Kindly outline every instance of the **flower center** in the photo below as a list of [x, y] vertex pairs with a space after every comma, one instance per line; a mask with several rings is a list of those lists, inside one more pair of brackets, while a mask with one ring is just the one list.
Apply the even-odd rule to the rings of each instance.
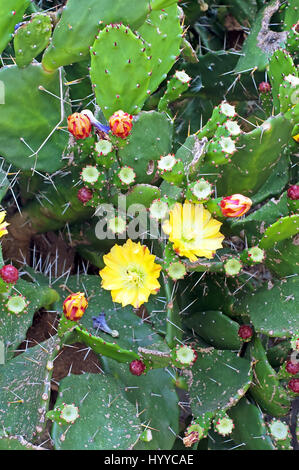
[[182, 241], [185, 242], [193, 242], [196, 238], [196, 233], [194, 229], [188, 228], [189, 229], [185, 229], [183, 234], [182, 237]]
[[139, 268], [135, 266], [129, 266], [126, 271], [127, 279], [132, 285], [133, 283], [135, 287], [142, 287], [144, 283], [144, 272]]

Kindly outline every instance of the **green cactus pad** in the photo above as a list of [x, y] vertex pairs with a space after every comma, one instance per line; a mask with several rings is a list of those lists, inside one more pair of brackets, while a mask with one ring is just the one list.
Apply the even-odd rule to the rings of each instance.
[[0, 38], [0, 55], [3, 51], [12, 38], [13, 33], [15, 25], [21, 21], [24, 13], [26, 9], [30, 3], [30, 0], [8, 0], [1, 3], [0, 10], [0, 29], [1, 33]]
[[50, 397], [50, 383], [51, 373], [46, 367], [48, 362], [57, 352], [57, 341], [51, 338], [42, 344], [29, 349], [25, 352], [12, 359], [6, 364], [1, 366], [0, 385], [0, 405], [2, 412], [0, 418], [1, 429], [6, 433], [10, 435], [17, 435], [29, 440], [44, 426], [44, 417]]
[[5, 104], [1, 106], [0, 124], [1, 128], [0, 143], [0, 153], [11, 163], [24, 170], [36, 169], [40, 171], [52, 172], [62, 167], [64, 162], [60, 159], [68, 142], [68, 134], [57, 129], [65, 125], [65, 116], [71, 112], [69, 107], [63, 100], [65, 91], [63, 83], [64, 77], [62, 70], [51, 74], [44, 72], [40, 64], [29, 65], [24, 69], [20, 69], [16, 66], [8, 66], [0, 69], [0, 79], [5, 85]]
[[275, 345], [271, 347], [267, 350], [267, 357], [269, 362], [273, 368], [279, 367], [286, 361], [289, 354], [291, 350], [291, 345], [290, 340], [284, 340]]
[[275, 417], [285, 416], [289, 412], [290, 406], [290, 400], [284, 388], [279, 382], [274, 369], [270, 365], [260, 339], [257, 336], [253, 341], [249, 343], [248, 348], [246, 352], [246, 356], [251, 358], [254, 363], [254, 379], [250, 389], [250, 393], [255, 400], [265, 412]]
[[251, 382], [252, 376], [250, 362], [243, 358], [238, 357], [230, 351], [215, 350], [211, 347], [209, 351], [200, 351], [196, 362], [192, 368], [192, 383], [189, 391], [191, 402], [192, 415], [197, 416], [207, 412], [211, 412], [215, 413], [220, 409], [225, 411], [237, 403], [246, 392]]
[[152, 186], [148, 184], [138, 184], [131, 188], [131, 189], [126, 195], [126, 202], [127, 208], [134, 204], [142, 204], [144, 207], [149, 208], [151, 204], [154, 200], [159, 198], [161, 194], [159, 188]]
[[164, 113], [159, 113], [155, 111], [141, 112], [135, 122], [134, 120], [132, 131], [130, 136], [127, 140], [125, 146], [119, 150], [119, 156], [123, 165], [127, 165], [133, 167], [136, 174], [136, 183], [140, 182], [144, 183], [151, 182], [154, 178], [156, 170], [156, 162], [162, 155], [166, 155], [171, 151], [173, 127], [171, 122]]
[[56, 450], [126, 450], [134, 445], [141, 433], [140, 421], [136, 416], [136, 407], [123, 397], [117, 382], [111, 376], [100, 374], [84, 374], [67, 376], [60, 382], [58, 399], [55, 405], [60, 406], [64, 403], [74, 403], [79, 409], [79, 418], [69, 427], [53, 423], [52, 436]]
[[240, 445], [240, 449], [249, 450], [276, 450], [270, 438], [267, 434], [267, 429], [261, 412], [258, 407], [250, 403], [246, 398], [242, 398], [237, 405], [229, 410], [229, 416], [233, 419], [235, 426], [231, 436], [237, 446]]
[[87, 5], [82, 6], [82, 0], [68, 0], [67, 4], [63, 10], [60, 20], [54, 31], [53, 38], [50, 45], [45, 52], [42, 63], [44, 68], [49, 71], [53, 71], [63, 65], [68, 65], [88, 58], [89, 48], [93, 43], [99, 28], [111, 23], [123, 23], [133, 28], [140, 26], [144, 21], [150, 9], [148, 0], [140, 0], [134, 3], [134, 8], [129, 0], [114, 0], [113, 4], [108, 0], [90, 0]]
[[250, 294], [243, 296], [237, 300], [234, 306], [234, 312], [238, 315], [245, 316], [249, 315], [256, 331], [274, 337], [291, 337], [299, 328], [298, 308], [299, 306], [299, 276], [293, 276], [280, 281], [276, 281], [270, 285], [266, 285], [255, 292], [251, 296]]
[[299, 214], [295, 214], [290, 216], [279, 219], [276, 223], [267, 228], [260, 242], [259, 246], [265, 249], [273, 247], [277, 243], [288, 238], [298, 234], [299, 230]]
[[282, 115], [270, 118], [259, 127], [248, 133], [240, 135], [237, 145], [238, 150], [231, 158], [231, 164], [223, 166], [220, 170], [221, 177], [217, 183], [217, 189], [218, 195], [237, 194], [243, 194], [249, 197], [259, 189], [270, 175], [272, 170], [272, 166], [280, 159], [282, 147], [287, 144], [290, 138], [292, 127], [291, 123]]
[[145, 42], [147, 56], [151, 56], [151, 61], [152, 73], [149, 85], [149, 90], [153, 93], [158, 87], [162, 81], [166, 78], [169, 71], [175, 63], [180, 53], [180, 47], [182, 39], [182, 29], [180, 25], [179, 13], [177, 4], [173, 5], [158, 11], [152, 11], [142, 26], [137, 30]]
[[285, 8], [284, 23], [284, 27], [287, 29], [291, 28], [296, 22], [298, 19], [298, 4], [297, 0], [289, 0], [285, 3], [287, 3], [287, 8]]
[[281, 194], [288, 182], [289, 178], [289, 171], [290, 161], [289, 156], [287, 150], [282, 156], [278, 162], [272, 169], [270, 176], [257, 192], [251, 197], [253, 204], [257, 204], [265, 200], [270, 197], [276, 196]]
[[219, 311], [207, 311], [203, 312], [199, 312], [186, 316], [184, 321], [188, 327], [193, 330], [208, 343], [218, 349], [227, 350], [225, 349], [236, 350], [240, 349], [242, 343], [238, 335], [239, 324], [228, 317]]
[[137, 377], [130, 374], [128, 366], [116, 363], [108, 359], [108, 368], [119, 381], [125, 398], [131, 402], [134, 407], [138, 406], [139, 411], [145, 410], [141, 417], [143, 423], [148, 423], [150, 419], [150, 428], [154, 428], [152, 431], [152, 440], [148, 443], [139, 441], [134, 449], [137, 450], [153, 450], [158, 448], [162, 450], [167, 450], [171, 449], [175, 439], [175, 435], [178, 431], [178, 419], [179, 409], [177, 405], [178, 399], [171, 376], [166, 371], [159, 369], [148, 371], [147, 374]]
[[265, 70], [268, 60], [272, 55], [274, 51], [280, 47], [283, 47], [286, 41], [287, 35], [285, 31], [280, 32], [272, 31], [269, 27], [270, 20], [273, 14], [278, 10], [280, 3], [278, 0], [273, 0], [262, 8], [255, 19], [252, 29], [243, 47], [243, 53], [237, 64], [235, 71], [237, 73], [243, 72], [257, 68], [259, 70]]
[[[128, 362], [137, 358], [136, 354], [140, 345], [145, 347], [153, 343], [154, 333], [148, 324], [144, 323], [143, 320], [133, 313], [133, 308], [129, 306], [122, 308], [120, 304], [113, 303], [110, 292], [101, 288], [101, 276], [82, 275], [80, 276], [70, 276], [66, 286], [74, 292], [82, 291], [86, 293], [86, 297], [89, 298], [89, 305], [84, 315], [80, 320], [80, 325], [89, 332], [84, 332], [77, 334], [81, 341], [88, 341], [89, 346], [93, 347], [93, 336], [97, 336], [102, 340], [98, 342], [102, 344], [104, 339], [107, 343], [112, 343], [113, 339], [111, 336], [93, 327], [93, 322], [92, 317], [104, 312], [107, 323], [111, 329], [119, 331], [119, 337], [116, 338], [116, 345], [112, 348], [115, 356], [117, 355], [117, 345], [120, 349], [124, 349], [124, 356], [119, 354], [120, 358], [125, 360], [119, 362]], [[59, 290], [61, 298], [65, 298], [68, 291]], [[58, 311], [62, 310], [61, 304], [57, 304]], [[96, 352], [100, 352], [97, 343], [95, 347]], [[88, 340], [88, 333], [92, 334]]]
[[[276, 223], [277, 219], [282, 220], [281, 218], [288, 214], [287, 197], [285, 192], [279, 199], [272, 198], [265, 204], [257, 210], [248, 215], [243, 219], [235, 219], [230, 222], [230, 227], [234, 234], [239, 234], [243, 229], [248, 241], [251, 245], [256, 244], [262, 239], [266, 231], [271, 225]], [[273, 244], [274, 240], [270, 243]], [[259, 247], [263, 248], [265, 247], [261, 246]]]
[[[280, 86], [285, 83], [285, 77], [292, 75], [297, 76], [298, 74], [292, 58], [288, 52], [284, 50], [280, 49], [276, 50], [269, 61], [269, 77], [272, 89], [272, 93], [273, 99], [274, 110], [276, 114], [280, 112], [281, 108]], [[288, 107], [284, 105], [284, 99], [282, 102], [282, 111], [286, 111]]]
[[30, 21], [19, 27], [14, 37], [14, 46], [16, 57], [16, 62], [19, 67], [25, 67], [47, 47], [52, 33], [52, 25], [50, 17], [44, 14], [35, 14]]
[[79, 178], [79, 170], [76, 168], [70, 172], [53, 179], [53, 184], [48, 184], [44, 183], [37, 195], [37, 200], [31, 202], [24, 208], [23, 217], [30, 219], [34, 231], [41, 233], [51, 230], [55, 230], [59, 229], [69, 222], [73, 222], [81, 220], [89, 219], [94, 212], [92, 208], [84, 206], [78, 199], [77, 195], [79, 187], [77, 185]]
[[283, 277], [292, 275], [299, 274], [299, 239], [298, 234], [296, 237], [290, 238], [278, 243], [272, 248], [267, 249], [266, 264], [267, 268], [275, 275], [278, 277]]
[[106, 118], [109, 118], [115, 111], [122, 110], [130, 114], [137, 114], [141, 109], [148, 95], [147, 93], [150, 79], [151, 65], [148, 55], [144, 50], [144, 46], [142, 40], [135, 36], [128, 26], [111, 24], [105, 27], [98, 35], [90, 51], [91, 55], [91, 69], [90, 74], [92, 82], [95, 87], [95, 92], [97, 103], [101, 108]]
[[0, 450], [44, 450], [43, 448], [39, 446], [35, 446], [32, 444], [28, 442], [21, 436], [9, 436], [5, 437], [0, 437]]
[[167, 112], [169, 104], [178, 99], [181, 95], [183, 93], [188, 89], [189, 83], [191, 79], [184, 71], [177, 71], [167, 84], [167, 88], [165, 93], [159, 102], [158, 106], [159, 112], [163, 111]]
[[4, 343], [6, 350], [6, 360], [9, 360], [14, 354], [13, 350], [17, 349], [17, 346], [25, 339], [27, 330], [31, 326], [34, 313], [42, 307], [48, 307], [59, 299], [57, 292], [47, 287], [40, 287], [35, 284], [19, 279], [15, 286], [16, 290], [12, 290], [10, 294], [15, 295], [20, 293], [29, 301], [29, 305], [26, 308], [26, 312], [17, 315], [9, 312], [6, 306], [8, 300], [5, 296], [1, 296], [0, 305], [0, 338]]

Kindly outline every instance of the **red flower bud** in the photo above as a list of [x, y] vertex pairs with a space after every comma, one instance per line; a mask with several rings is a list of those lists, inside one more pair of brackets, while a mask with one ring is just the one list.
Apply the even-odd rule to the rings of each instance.
[[259, 88], [259, 92], [262, 93], [266, 93], [271, 91], [271, 87], [270, 83], [266, 82], [261, 82], [258, 87]]
[[294, 375], [298, 373], [299, 373], [299, 362], [287, 361], [286, 366], [286, 368], [285, 366], [287, 372]]
[[13, 284], [17, 282], [19, 277], [19, 273], [17, 269], [12, 265], [4, 265], [0, 270], [0, 275], [4, 282]]
[[77, 292], [79, 293], [76, 293], [72, 294], [65, 299], [63, 303], [63, 312], [66, 318], [73, 321], [78, 321], [83, 315], [88, 305], [88, 303], [83, 293]]
[[252, 203], [251, 199], [240, 194], [234, 194], [234, 195], [223, 198], [220, 203], [220, 207], [223, 215], [227, 217], [239, 217], [243, 215], [248, 212], [251, 207]]
[[123, 139], [127, 138], [130, 133], [131, 130], [133, 125], [133, 117], [127, 113], [126, 113], [121, 110], [119, 110], [112, 115], [109, 120], [110, 129], [114, 135]]
[[89, 188], [83, 187], [84, 188], [80, 188], [77, 194], [78, 199], [83, 203], [87, 203], [88, 201], [92, 199], [93, 195], [93, 193]]
[[289, 389], [293, 391], [294, 393], [298, 394], [299, 392], [299, 380], [298, 378], [294, 378], [290, 380], [288, 384]]
[[287, 193], [288, 198], [292, 199], [293, 200], [299, 200], [299, 185], [293, 185], [288, 188]]
[[252, 338], [253, 334], [253, 330], [251, 326], [249, 325], [241, 325], [238, 331], [238, 334], [241, 339], [246, 342], [250, 340]]
[[88, 116], [84, 114], [80, 113], [75, 113], [69, 116], [68, 117], [68, 129], [71, 134], [77, 139], [84, 139], [88, 137], [89, 137], [92, 128], [90, 120]]
[[131, 362], [129, 368], [130, 368], [130, 372], [134, 375], [139, 376], [143, 373], [146, 367], [142, 360], [135, 360]]

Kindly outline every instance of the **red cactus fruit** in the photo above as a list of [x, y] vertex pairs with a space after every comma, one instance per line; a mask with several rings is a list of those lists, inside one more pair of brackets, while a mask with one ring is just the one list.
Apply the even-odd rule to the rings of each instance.
[[145, 365], [142, 360], [135, 360], [131, 362], [129, 368], [130, 368], [130, 372], [134, 375], [139, 376], [144, 372], [146, 366]]
[[93, 195], [93, 193], [89, 188], [85, 187], [81, 188], [80, 188], [77, 194], [78, 199], [83, 203], [87, 203], [88, 201], [92, 199]]
[[287, 193], [288, 198], [292, 199], [293, 200], [299, 200], [299, 185], [293, 185], [288, 188]]
[[248, 341], [252, 338], [253, 332], [253, 330], [251, 326], [249, 325], [241, 325], [238, 331], [238, 334], [240, 338], [244, 341]]
[[271, 91], [271, 87], [270, 83], [266, 82], [261, 82], [258, 87], [259, 88], [259, 92], [262, 93], [267, 93]]
[[294, 375], [298, 373], [299, 373], [299, 362], [289, 361], [287, 361], [286, 366], [286, 368], [285, 366], [287, 372]]
[[294, 393], [298, 394], [299, 392], [299, 380], [298, 378], [294, 378], [290, 380], [288, 384], [289, 389], [293, 391]]
[[4, 282], [13, 284], [17, 282], [19, 277], [19, 274], [17, 269], [12, 265], [4, 265], [0, 270], [0, 275]]

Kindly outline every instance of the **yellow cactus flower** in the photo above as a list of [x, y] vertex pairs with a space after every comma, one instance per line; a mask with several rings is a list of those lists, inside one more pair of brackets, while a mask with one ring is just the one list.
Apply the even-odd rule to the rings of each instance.
[[63, 311], [66, 318], [73, 321], [78, 321], [83, 315], [88, 305], [88, 302], [84, 294], [85, 293], [78, 292], [68, 296], [64, 301], [63, 304]]
[[6, 229], [6, 228], [9, 224], [10, 223], [4, 222], [3, 222], [6, 215], [6, 211], [0, 211], [0, 238], [9, 232]]
[[180, 203], [176, 203], [169, 213], [169, 220], [164, 222], [163, 227], [164, 232], [169, 235], [169, 239], [173, 244], [173, 249], [179, 256], [186, 257], [192, 262], [197, 260], [197, 257], [204, 257], [210, 259], [214, 256], [217, 249], [222, 248], [222, 242], [224, 237], [219, 231], [222, 223], [212, 218], [210, 212], [206, 210], [202, 204], [194, 204], [186, 201], [183, 205]]
[[295, 141], [299, 143], [299, 134], [297, 134], [293, 136], [293, 138]]
[[114, 302], [121, 303], [123, 307], [131, 304], [134, 308], [138, 308], [144, 303], [148, 301], [150, 294], [155, 294], [159, 291], [160, 287], [158, 280], [161, 270], [161, 266], [155, 263], [155, 255], [152, 255], [147, 247], [140, 244], [140, 242], [136, 243], [129, 239], [123, 246], [115, 245], [107, 255], [104, 255], [103, 259], [106, 266], [99, 273], [102, 278], [102, 287], [106, 290], [110, 290]]

